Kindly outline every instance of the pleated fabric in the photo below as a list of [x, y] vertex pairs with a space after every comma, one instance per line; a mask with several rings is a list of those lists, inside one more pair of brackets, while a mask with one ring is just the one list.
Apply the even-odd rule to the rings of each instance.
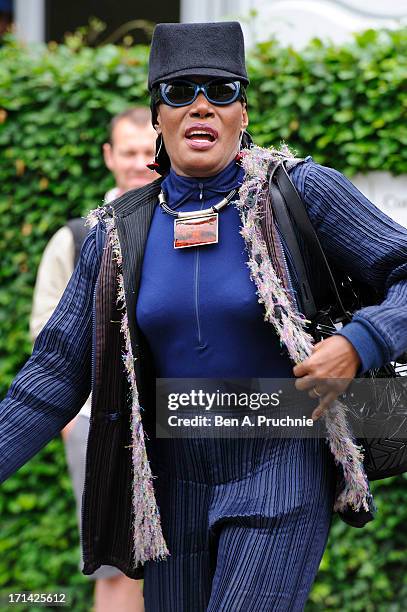
[[[158, 440], [151, 439], [148, 447], [164, 535], [172, 557], [162, 562], [148, 562], [145, 568], [145, 604], [147, 612], [224, 612], [303, 611], [325, 547], [331, 521], [335, 483], [333, 460], [325, 441], [298, 439], [228, 439]], [[221, 217], [223, 235], [215, 250], [205, 246], [194, 260], [194, 252], [174, 253], [171, 237], [172, 221], [155, 211], [145, 249], [137, 310], [138, 323], [152, 349], [158, 376], [178, 377], [199, 376], [241, 376], [243, 371], [252, 376], [274, 376], [283, 359], [264, 332], [255, 335], [250, 326], [255, 319], [262, 323], [262, 314], [256, 311], [254, 287], [246, 287], [254, 303], [249, 317], [242, 321], [245, 304], [250, 302], [237, 279], [239, 274], [247, 273], [242, 260], [243, 246], [238, 244], [238, 224], [233, 225], [233, 209], [228, 209]], [[382, 214], [341, 174], [308, 161], [292, 170], [291, 176], [303, 199], [326, 252], [345, 269], [364, 277], [374, 286], [383, 288], [391, 275], [395, 282], [395, 296], [405, 291], [407, 232]], [[383, 339], [378, 332], [381, 326], [404, 324], [407, 310], [396, 314], [391, 304], [386, 304], [363, 310], [356, 316], [349, 331], [341, 332], [359, 348], [364, 366], [390, 358], [402, 346], [395, 337]], [[191, 179], [172, 177], [172, 186], [187, 183], [191, 191], [191, 207], [197, 210], [203, 197], [205, 206], [213, 201], [204, 199], [209, 187]], [[265, 351], [260, 364], [256, 361], [264, 344]], [[176, 194], [169, 192], [169, 202], [177, 202]], [[370, 261], [375, 262], [375, 272], [368, 271]], [[212, 179], [220, 181], [227, 169]], [[385, 239], [390, 230], [394, 239]]]
[[348, 339], [356, 349], [362, 361], [362, 371], [378, 367], [395, 359], [405, 351], [407, 322], [407, 229], [399, 225], [368, 200], [348, 179], [337, 170], [314, 163], [309, 156], [308, 162], [295, 167], [290, 176], [301, 196], [325, 253], [337, 266], [352, 276], [377, 289], [382, 293], [384, 301], [357, 311], [350, 322], [338, 333]]
[[[248, 440], [225, 447], [221, 441], [185, 441], [173, 449], [161, 440], [160, 454], [153, 453], [152, 463], [159, 457], [156, 485], [165, 533], [171, 553], [169, 561], [146, 564], [146, 610], [225, 610], [301, 609], [320, 558], [328, 530], [333, 479], [328, 477], [331, 461], [323, 442], [303, 441]], [[92, 308], [104, 243], [103, 232], [93, 229], [83, 245], [80, 261], [58, 307], [37, 340], [32, 355], [15, 379], [0, 407], [0, 482], [7, 478], [34, 455], [67, 424], [80, 409], [90, 392], [94, 315]], [[325, 252], [343, 269], [386, 293], [384, 303], [363, 309], [341, 333], [354, 343], [366, 368], [374, 365], [371, 357], [381, 353], [383, 363], [406, 351], [407, 307], [407, 232], [371, 204], [347, 179], [334, 170], [308, 161], [292, 170], [291, 178], [304, 200]], [[118, 406], [112, 401], [105, 419], [94, 418], [108, 403], [108, 397], [96, 407], [89, 443], [88, 500], [86, 514], [93, 518], [83, 551], [89, 574], [103, 563], [118, 566], [132, 578], [139, 569], [133, 567], [130, 499], [131, 475], [127, 405]], [[148, 359], [142, 355], [136, 321], [136, 303], [144, 246], [161, 181], [157, 181], [149, 187], [123, 195], [114, 206], [124, 261], [123, 267], [129, 321], [138, 382], [145, 384], [140, 368], [148, 369]], [[208, 474], [215, 474], [220, 462], [225, 468], [221, 478], [205, 481]], [[265, 466], [252, 456], [256, 441]], [[150, 416], [149, 403], [145, 401], [145, 419]], [[185, 462], [189, 472], [176, 470]], [[118, 376], [114, 385], [124, 384]], [[117, 394], [111, 383], [109, 393]], [[238, 465], [245, 471], [235, 474]], [[267, 503], [264, 514], [257, 513]], [[190, 444], [201, 445], [188, 451]]]
[[325, 441], [297, 439], [212, 439], [162, 440], [149, 442], [153, 471], [157, 477], [155, 484], [158, 503], [163, 511], [163, 530], [171, 555], [167, 561], [146, 563], [144, 590], [146, 612], [220, 612], [235, 612], [298, 611], [303, 609], [317, 571], [326, 543], [331, 521], [335, 482], [333, 462]]

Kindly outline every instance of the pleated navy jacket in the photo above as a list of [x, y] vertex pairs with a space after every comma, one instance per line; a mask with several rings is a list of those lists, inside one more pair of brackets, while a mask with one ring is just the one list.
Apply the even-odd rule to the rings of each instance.
[[[0, 481], [5, 480], [49, 442], [78, 412], [92, 389], [92, 416], [88, 444], [82, 532], [85, 567], [83, 573], [90, 574], [103, 564], [115, 565], [132, 578], [141, 577], [142, 569], [133, 567], [133, 555], [131, 486], [132, 476], [128, 396], [129, 389], [122, 363], [123, 341], [120, 332], [120, 313], [117, 308], [116, 264], [106, 240], [106, 228], [100, 222], [89, 234], [84, 243], [79, 262], [56, 310], [36, 340], [32, 355], [16, 377], [0, 407]], [[318, 165], [308, 158], [291, 171], [291, 179], [302, 197], [325, 252], [338, 266], [383, 293], [385, 301], [359, 310], [340, 333], [350, 340], [358, 352], [362, 363], [362, 371], [385, 364], [407, 350], [407, 230], [393, 221], [372, 204], [340, 172]], [[143, 253], [150, 223], [160, 189], [161, 178], [146, 187], [129, 192], [111, 204], [114, 209], [123, 262], [124, 284], [130, 334], [141, 404], [148, 407], [153, 377], [153, 366], [148, 347], [144, 345], [136, 320], [136, 307]], [[142, 419], [150, 417], [147, 409]]]

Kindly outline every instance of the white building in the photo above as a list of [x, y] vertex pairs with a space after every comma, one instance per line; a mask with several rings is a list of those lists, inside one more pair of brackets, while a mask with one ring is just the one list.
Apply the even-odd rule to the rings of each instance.
[[407, 22], [407, 0], [389, 0], [384, 3], [380, 0], [227, 0], [211, 0], [204, 2], [197, 0], [185, 0], [181, 5], [181, 21], [217, 21], [228, 17], [240, 19], [245, 24], [245, 37], [247, 43], [267, 39], [274, 33], [283, 44], [291, 44], [300, 49], [312, 37], [329, 38], [335, 42], [341, 42], [349, 37], [350, 33], [370, 28], [387, 27], [396, 27], [402, 21]]
[[[169, 15], [175, 21], [177, 16], [183, 22], [199, 22], [216, 21], [230, 18], [239, 20], [244, 24], [246, 44], [259, 40], [267, 39], [272, 34], [276, 34], [283, 44], [289, 43], [301, 48], [312, 36], [329, 37], [336, 42], [340, 42], [348, 37], [350, 32], [358, 31], [372, 27], [395, 27], [398, 23], [407, 21], [407, 0], [388, 0], [384, 3], [380, 0], [207, 0], [156, 0], [149, 9], [131, 0], [121, 0], [114, 9], [117, 14], [131, 6], [132, 18], [147, 18], [156, 23], [162, 4], [173, 6]], [[14, 0], [15, 19], [19, 36], [26, 41], [44, 41], [47, 37], [47, 15], [51, 10], [58, 10], [63, 20], [65, 13], [71, 12], [66, 3], [59, 0]], [[95, 14], [94, 3], [83, 0], [82, 5], [84, 14]], [[101, 13], [94, 16], [103, 16], [103, 7], [110, 3], [106, 0], [98, 2]]]

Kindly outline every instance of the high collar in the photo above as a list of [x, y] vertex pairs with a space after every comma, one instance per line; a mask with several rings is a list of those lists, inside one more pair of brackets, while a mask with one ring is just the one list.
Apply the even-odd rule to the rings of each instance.
[[202, 178], [180, 176], [171, 168], [169, 173], [162, 183], [162, 188], [166, 195], [168, 203], [172, 208], [178, 207], [184, 203], [192, 201], [198, 201], [203, 192], [206, 200], [217, 195], [224, 195], [228, 193], [232, 190], [241, 186], [244, 176], [244, 169], [233, 159], [226, 167], [214, 176]]

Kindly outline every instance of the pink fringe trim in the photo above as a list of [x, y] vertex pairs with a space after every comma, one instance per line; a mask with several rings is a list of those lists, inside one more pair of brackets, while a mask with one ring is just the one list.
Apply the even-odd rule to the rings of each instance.
[[[267, 184], [267, 174], [270, 163], [276, 163], [284, 158], [295, 159], [286, 146], [279, 150], [254, 146], [245, 151], [241, 163], [245, 170], [245, 178], [240, 190], [240, 201], [236, 202], [242, 221], [241, 233], [245, 241], [249, 257], [248, 262], [251, 278], [256, 283], [258, 299], [265, 307], [265, 320], [273, 325], [281, 341], [286, 347], [294, 362], [298, 363], [310, 356], [314, 339], [304, 330], [307, 322], [293, 306], [285, 287], [277, 276], [269, 256], [260, 228], [260, 214], [256, 205], [257, 199]], [[346, 419], [346, 407], [336, 400], [324, 416], [328, 433], [328, 441], [336, 463], [342, 466], [345, 486], [336, 499], [334, 507], [335, 511], [344, 511], [349, 504], [354, 510], [369, 509], [369, 500], [371, 496], [368, 483], [363, 466], [363, 456], [361, 448], [355, 444]]]

